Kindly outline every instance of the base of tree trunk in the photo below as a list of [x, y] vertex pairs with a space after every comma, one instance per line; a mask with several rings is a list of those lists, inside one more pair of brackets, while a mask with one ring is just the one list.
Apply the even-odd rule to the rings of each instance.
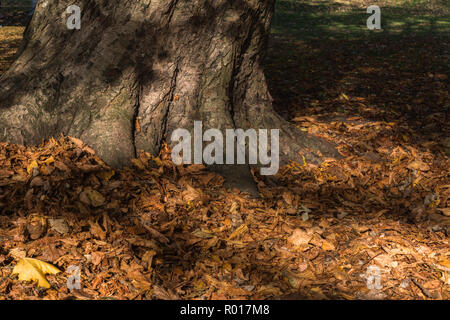
[[[318, 150], [324, 155], [332, 157], [339, 156], [332, 144], [306, 135], [274, 113], [262, 66], [274, 7], [274, 0], [209, 1], [205, 0], [144, 0], [129, 2], [105, 0], [94, 1], [82, 0], [76, 1], [82, 12], [81, 30], [67, 30], [65, 10], [73, 3], [63, 0], [49, 6], [43, 1], [38, 1], [34, 15], [24, 34], [24, 42], [13, 65], [0, 79], [0, 140], [27, 145], [41, 143], [43, 139], [62, 134], [77, 137], [92, 147], [105, 162], [114, 167], [128, 165], [139, 149], [157, 155], [163, 140], [169, 140], [173, 131], [179, 128], [192, 129], [194, 120], [202, 121], [204, 129], [215, 128], [222, 130], [233, 128], [280, 129], [280, 157], [284, 164], [288, 159], [302, 162], [302, 153], [308, 162], [320, 162], [320, 157], [306, 150]], [[244, 186], [251, 175], [242, 173], [247, 166], [238, 169], [218, 168], [237, 186]]]

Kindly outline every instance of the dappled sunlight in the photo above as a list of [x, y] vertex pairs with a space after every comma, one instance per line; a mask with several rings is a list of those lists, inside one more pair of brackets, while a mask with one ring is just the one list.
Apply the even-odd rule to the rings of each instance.
[[0, 30], [0, 74], [4, 73], [8, 68], [12, 62], [14, 55], [19, 47], [21, 42], [24, 29], [24, 27], [2, 27]]
[[[260, 196], [255, 199], [237, 189], [227, 189], [221, 176], [200, 165], [174, 165], [166, 143], [157, 157], [141, 151], [128, 168], [112, 169], [91, 148], [79, 139], [64, 136], [54, 137], [38, 146], [24, 146], [0, 142], [0, 299], [350, 299], [450, 299], [450, 264], [448, 233], [450, 226], [450, 147], [448, 71], [449, 44], [445, 37], [450, 28], [446, 11], [434, 16], [439, 10], [434, 1], [423, 1], [424, 15], [414, 4], [392, 6], [393, 1], [307, 1], [279, 0], [265, 63], [265, 72], [276, 111], [302, 131], [335, 142], [342, 159], [326, 159], [320, 166], [303, 160], [289, 163], [274, 176], [261, 176], [258, 170], [251, 171]], [[46, 275], [51, 289], [44, 290], [31, 283], [20, 281], [10, 272], [26, 256], [49, 262], [63, 270], [75, 265], [82, 270], [82, 290], [68, 290], [66, 273]], [[0, 31], [0, 76], [6, 71], [20, 45], [24, 26], [4, 26]], [[387, 4], [383, 16], [383, 30], [367, 31], [365, 8], [369, 3]], [[373, 270], [379, 277], [375, 286], [371, 281]], [[406, 11], [415, 15], [404, 17]]]

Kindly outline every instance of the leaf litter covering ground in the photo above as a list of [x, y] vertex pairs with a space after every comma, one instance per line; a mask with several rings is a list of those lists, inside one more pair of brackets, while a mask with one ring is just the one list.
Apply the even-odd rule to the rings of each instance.
[[[255, 176], [262, 199], [253, 200], [235, 190], [224, 190], [223, 179], [199, 166], [173, 167], [166, 147], [157, 159], [143, 152], [128, 170], [112, 170], [96, 157], [93, 151], [79, 140], [68, 137], [55, 138], [36, 148], [0, 143], [0, 298], [5, 299], [329, 299], [449, 299], [450, 263], [448, 232], [450, 221], [450, 197], [448, 123], [448, 90], [443, 72], [415, 72], [413, 81], [394, 83], [397, 64], [384, 64], [385, 69], [378, 69], [374, 59], [371, 69], [348, 71], [345, 55], [350, 53], [336, 45], [333, 50], [343, 50], [343, 55], [331, 55], [340, 62], [338, 71], [314, 60], [320, 55], [308, 55], [310, 48], [303, 48], [304, 58], [300, 65], [286, 59], [290, 69], [268, 65], [268, 75], [277, 106], [284, 105], [293, 122], [302, 130], [335, 141], [344, 159], [327, 161], [320, 166], [304, 163], [292, 163], [273, 178]], [[56, 266], [62, 272], [45, 276], [51, 287], [46, 289], [29, 282], [19, 281], [13, 270], [25, 257], [38, 259]], [[68, 290], [67, 284], [69, 266], [80, 266], [82, 290]], [[380, 271], [380, 285], [369, 290], [367, 282], [374, 267]], [[326, 67], [315, 73], [300, 72], [304, 62]], [[375, 95], [355, 86], [356, 78], [362, 85], [377, 84]], [[347, 74], [343, 81], [326, 82], [342, 77], [337, 71]], [[403, 92], [415, 85], [414, 97]], [[375, 74], [388, 76], [373, 80]], [[286, 79], [276, 78], [283, 71]], [[433, 59], [420, 59], [425, 64]], [[412, 107], [414, 118], [407, 112]]]

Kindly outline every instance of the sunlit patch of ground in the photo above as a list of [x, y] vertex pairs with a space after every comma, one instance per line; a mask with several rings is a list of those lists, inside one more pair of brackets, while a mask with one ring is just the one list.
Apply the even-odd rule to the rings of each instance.
[[9, 67], [18, 48], [22, 39], [22, 36], [24, 31], [24, 27], [16, 26], [8, 26], [0, 28], [0, 74], [5, 72]]

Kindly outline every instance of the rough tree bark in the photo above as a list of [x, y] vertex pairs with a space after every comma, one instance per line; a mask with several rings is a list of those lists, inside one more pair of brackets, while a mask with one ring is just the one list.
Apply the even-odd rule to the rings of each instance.
[[[337, 156], [336, 151], [330, 144], [303, 134], [274, 113], [262, 66], [275, 0], [76, 0], [39, 0], [33, 17], [25, 32], [23, 44], [13, 65], [0, 79], [0, 140], [23, 144], [39, 144], [43, 140], [61, 133], [80, 138], [94, 149], [105, 162], [116, 167], [125, 166], [140, 148], [156, 155], [163, 140], [177, 128], [192, 128], [194, 120], [202, 120], [204, 128], [251, 128], [280, 129], [280, 155], [282, 159], [300, 160], [299, 151], [310, 161], [321, 161], [315, 154], [306, 152], [306, 148], [320, 150], [324, 155]], [[72, 4], [78, 5], [82, 11], [81, 30], [67, 30], [65, 9]]]

